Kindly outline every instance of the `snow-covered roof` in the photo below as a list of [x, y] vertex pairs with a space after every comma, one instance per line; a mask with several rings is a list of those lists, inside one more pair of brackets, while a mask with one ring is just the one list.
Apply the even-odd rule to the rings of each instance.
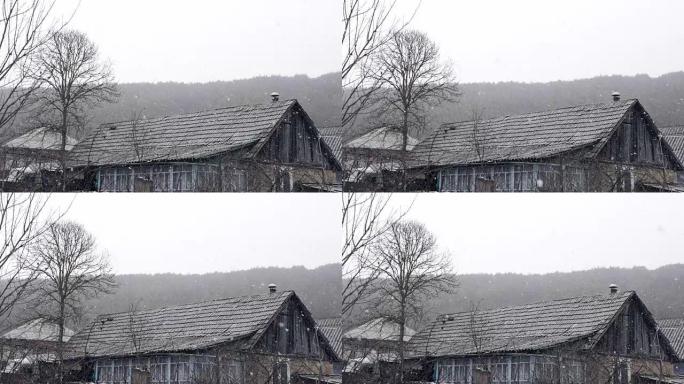
[[[7, 142], [4, 146], [11, 148], [36, 149], [57, 150], [61, 150], [61, 135], [58, 131], [45, 127], [41, 127], [32, 130]], [[77, 140], [67, 135], [66, 150], [69, 151], [76, 145]]]
[[[36, 319], [25, 323], [3, 334], [0, 338], [5, 339], [37, 341], [57, 341], [59, 333], [59, 328], [56, 323], [43, 319]], [[65, 327], [64, 332], [64, 341], [68, 341], [74, 333], [74, 331]]]
[[[352, 140], [344, 146], [347, 148], [386, 150], [402, 150], [403, 139], [403, 135], [401, 131], [394, 127], [380, 127]], [[407, 150], [409, 151], [413, 149], [420, 141], [408, 135], [407, 140]]]

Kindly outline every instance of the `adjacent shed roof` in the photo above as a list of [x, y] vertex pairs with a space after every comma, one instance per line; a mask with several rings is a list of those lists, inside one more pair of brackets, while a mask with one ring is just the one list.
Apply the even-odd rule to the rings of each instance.
[[[400, 327], [398, 323], [386, 318], [375, 318], [344, 333], [344, 338], [353, 339], [377, 340], [386, 341], [398, 341], [400, 336]], [[416, 331], [408, 327], [404, 327], [404, 341], [409, 341]]]
[[658, 323], [663, 333], [667, 338], [677, 354], [679, 360], [684, 361], [684, 319], [665, 319], [663, 320], [659, 320]]
[[410, 349], [417, 355], [427, 354], [435, 356], [532, 351], [537, 351], [574, 341], [582, 341], [587, 348], [597, 342], [627, 301], [638, 296], [632, 291], [625, 291], [618, 294], [577, 297], [503, 308], [442, 315], [414, 336], [410, 342]]
[[662, 128], [661, 131], [666, 142], [669, 144], [678, 160], [684, 164], [684, 126], [675, 126], [671, 127]]
[[315, 320], [321, 331], [326, 337], [335, 351], [338, 356], [342, 356], [342, 318], [330, 318], [326, 319]]
[[323, 128], [319, 130], [321, 137], [325, 143], [329, 146], [335, 157], [337, 158], [338, 162], [342, 161], [343, 132], [343, 127], [334, 126], [336, 127], [329, 127]]
[[[58, 342], [59, 327], [56, 323], [43, 319], [35, 319], [10, 330], [0, 336], [0, 339], [22, 340], [29, 341], [43, 341]], [[67, 341], [73, 336], [74, 331], [65, 327], [63, 339]]]
[[[235, 106], [219, 109], [159, 118], [105, 124], [80, 142], [72, 151], [73, 166], [125, 164], [166, 160], [182, 160], [204, 158], [248, 147], [258, 149], [270, 136], [272, 132], [288, 110], [298, 104], [295, 99], [264, 104]], [[245, 151], [244, 157], [255, 156], [255, 151]]]
[[[402, 150], [403, 142], [403, 136], [401, 131], [395, 127], [385, 126], [371, 130], [367, 133], [352, 140], [345, 145], [346, 148], [382, 150]], [[419, 140], [409, 135], [407, 139], [407, 150], [412, 150], [418, 144]]]
[[431, 135], [420, 142], [413, 151], [418, 165], [446, 165], [504, 161], [516, 161], [547, 158], [588, 146], [605, 143], [626, 114], [629, 109], [639, 103], [637, 99], [616, 102], [568, 107], [547, 111], [508, 116], [479, 121], [468, 121], [444, 124]]
[[219, 344], [250, 341], [245, 347], [256, 341], [250, 337], [256, 337], [264, 332], [282, 306], [295, 294], [291, 290], [261, 295], [236, 297], [131, 313], [128, 312], [98, 316], [92, 324], [73, 336], [70, 343], [72, 351], [78, 355], [86, 354], [91, 357], [106, 356], [122, 356], [137, 353], [147, 353], [200, 350]]
[[[25, 133], [11, 140], [4, 144], [4, 147], [19, 149], [46, 150], [61, 150], [62, 138], [60, 132], [46, 127], [40, 127]], [[70, 152], [77, 143], [77, 140], [67, 135], [65, 149]]]

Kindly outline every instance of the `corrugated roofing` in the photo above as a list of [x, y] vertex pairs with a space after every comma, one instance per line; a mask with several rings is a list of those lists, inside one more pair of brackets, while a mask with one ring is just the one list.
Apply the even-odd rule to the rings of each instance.
[[320, 135], [323, 140], [330, 148], [339, 163], [342, 161], [343, 132], [343, 127], [335, 126], [333, 127], [326, 127], [319, 130]]
[[330, 319], [325, 319], [315, 320], [320, 329], [323, 334], [329, 341], [331, 346], [334, 350], [337, 356], [342, 356], [342, 318], [328, 318]]
[[448, 355], [461, 355], [541, 350], [572, 341], [586, 339], [590, 343], [595, 342], [626, 302], [636, 294], [631, 291], [625, 291], [617, 294], [568, 298], [525, 305], [470, 312], [442, 315], [415, 335], [409, 343], [409, 348], [418, 355], [429, 354], [433, 356]]
[[508, 116], [479, 121], [469, 121], [444, 124], [432, 134], [420, 142], [413, 151], [417, 165], [445, 165], [537, 159], [549, 157], [607, 140], [610, 135], [629, 109], [639, 101], [633, 99], [605, 104], [599, 104], [576, 106], [547, 111]]
[[220, 109], [160, 118], [105, 124], [77, 144], [72, 153], [73, 166], [126, 164], [144, 162], [205, 158], [261, 143], [267, 139], [276, 125], [284, 116], [287, 110], [297, 104], [296, 99], [265, 104], [234, 106]]
[[663, 333], [669, 340], [677, 355], [680, 360], [684, 361], [684, 319], [665, 319], [663, 320], [658, 320], [658, 323]]
[[661, 128], [661, 131], [666, 142], [669, 144], [678, 160], [684, 164], [684, 126], [676, 126], [672, 127]]

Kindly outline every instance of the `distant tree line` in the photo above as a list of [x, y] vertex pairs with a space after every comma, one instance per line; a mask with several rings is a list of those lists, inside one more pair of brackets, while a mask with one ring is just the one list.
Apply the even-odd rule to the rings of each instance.
[[[610, 283], [617, 284], [620, 290], [635, 290], [656, 318], [684, 318], [684, 278], [684, 264], [673, 264], [650, 270], [643, 267], [627, 268], [599, 268], [576, 272], [527, 275], [510, 273], [502, 274], [470, 274], [458, 275], [459, 286], [453, 294], [438, 296], [424, 303], [424, 309], [428, 314], [423, 320], [428, 320], [441, 313], [467, 312], [472, 310], [472, 306], [475, 302], [481, 310], [500, 307], [518, 305], [577, 296], [608, 294]], [[363, 308], [357, 308], [350, 323], [365, 321]]]

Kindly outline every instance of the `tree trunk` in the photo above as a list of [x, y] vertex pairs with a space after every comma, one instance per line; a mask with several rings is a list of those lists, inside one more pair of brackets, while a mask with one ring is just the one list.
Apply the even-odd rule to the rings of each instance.
[[60, 301], [60, 306], [58, 322], [58, 349], [57, 347], [58, 383], [63, 384], [64, 372], [64, 365], [63, 350], [64, 342], [63, 344], [64, 332], [64, 325], [65, 321], [64, 317], [65, 311], [65, 306], [64, 301]]
[[[409, 109], [405, 105], [402, 118], [402, 154], [405, 154], [407, 152], [408, 136], [408, 125]], [[400, 183], [401, 181], [401, 187], [400, 191], [406, 191], [406, 172], [405, 167], [402, 167], [401, 171]]]
[[399, 327], [400, 325], [399, 334], [398, 346], [399, 370], [399, 384], [404, 384], [404, 341], [405, 323], [406, 319], [405, 315], [406, 309], [405, 300], [402, 298], [400, 310]]
[[61, 166], [62, 192], [66, 192], [67, 174], [66, 176], [67, 171], [66, 167], [67, 157], [67, 153], [66, 149], [68, 130], [68, 112], [65, 107], [62, 111], [60, 132], [61, 134], [61, 144], [60, 148]]

